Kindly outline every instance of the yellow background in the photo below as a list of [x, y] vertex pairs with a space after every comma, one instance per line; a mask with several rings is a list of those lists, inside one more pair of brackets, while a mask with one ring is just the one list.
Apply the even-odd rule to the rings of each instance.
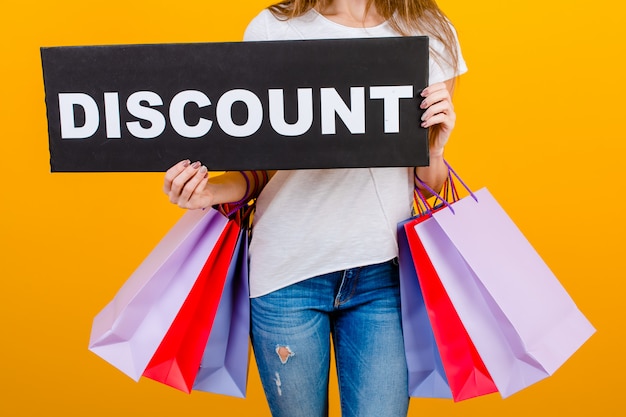
[[[46, 122], [39, 47], [89, 44], [239, 41], [246, 24], [269, 1], [253, 0], [235, 2], [139, 0], [25, 2], [3, 1], [0, 24], [2, 74], [0, 93], [1, 244], [0, 339], [0, 416], [136, 416], [269, 415], [254, 364], [251, 368], [247, 400], [201, 393], [185, 394], [145, 379], [135, 383], [86, 349], [92, 318], [109, 301], [128, 276], [182, 213], [161, 194], [162, 174], [50, 174]], [[465, 416], [610, 416], [623, 412], [624, 362], [624, 223], [621, 197], [624, 178], [624, 75], [625, 6], [620, 1], [528, 0], [523, 2], [441, 0], [440, 4], [457, 26], [470, 72], [463, 77], [455, 98], [459, 121], [446, 155], [472, 187], [488, 187], [542, 255], [598, 331], [555, 375], [503, 401], [497, 394], [456, 404], [442, 400], [412, 399], [410, 415]], [[334, 415], [339, 415], [335, 393], [331, 405]]]

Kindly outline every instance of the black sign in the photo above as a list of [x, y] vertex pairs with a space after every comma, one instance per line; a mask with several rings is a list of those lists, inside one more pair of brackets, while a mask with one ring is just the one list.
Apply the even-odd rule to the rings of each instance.
[[41, 48], [47, 109], [52, 172], [143, 171], [163, 171], [181, 159], [199, 160], [212, 171], [254, 169], [289, 169], [428, 165], [428, 131], [420, 127], [419, 93], [428, 83], [428, 39], [424, 37], [354, 39], [69, 47]]

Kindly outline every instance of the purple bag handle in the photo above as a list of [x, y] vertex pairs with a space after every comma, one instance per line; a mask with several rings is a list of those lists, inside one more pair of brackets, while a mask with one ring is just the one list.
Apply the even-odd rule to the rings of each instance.
[[[431, 188], [418, 177], [416, 172], [414, 170], [415, 174], [415, 179], [419, 182], [422, 187], [428, 191], [434, 196], [441, 200], [446, 207], [449, 208], [454, 214], [454, 210], [449, 202], [441, 196]], [[415, 188], [415, 194], [417, 194], [422, 203], [426, 208], [426, 214], [432, 214], [432, 207], [427, 202], [425, 198], [417, 186]]]
[[421, 216], [428, 215], [432, 214], [432, 206], [428, 203], [426, 198], [423, 195], [419, 188], [416, 185], [414, 188], [414, 201], [417, 212], [414, 216]]
[[444, 162], [447, 167], [448, 167], [449, 173], [452, 173], [463, 186], [469, 193], [476, 202], [478, 202], [478, 198], [475, 195], [471, 190], [460, 177], [452, 168], [446, 160], [444, 158]]
[[[453, 174], [457, 179], [469, 193], [474, 200], [478, 203], [478, 199], [476, 196], [466, 184], [460, 177], [452, 168], [448, 162], [444, 158], [444, 162], [448, 169], [449, 175], [449, 180], [453, 189], [453, 197], [456, 193], [452, 179]], [[415, 178], [422, 187], [428, 191], [435, 197], [443, 203], [454, 214], [454, 210], [449, 202], [445, 198], [435, 191], [420, 179], [417, 175], [416, 171], [414, 170], [415, 174]], [[422, 194], [416, 186], [416, 193], [419, 197], [419, 198], [426, 208], [426, 213], [429, 214], [431, 213], [432, 209]]]

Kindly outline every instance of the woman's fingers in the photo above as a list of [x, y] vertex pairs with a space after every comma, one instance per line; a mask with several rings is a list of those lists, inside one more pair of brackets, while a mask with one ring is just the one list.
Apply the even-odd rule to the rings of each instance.
[[430, 92], [423, 99], [420, 105], [420, 108], [424, 109], [428, 108], [434, 104], [441, 102], [447, 102], [451, 103], [451, 97], [444, 83], [444, 89], [437, 89]]
[[423, 90], [421, 94], [424, 97], [419, 107], [425, 110], [422, 116], [421, 126], [425, 128], [440, 124], [443, 124], [445, 128], [453, 128], [455, 120], [455, 114], [449, 91], [445, 83], [436, 83]]
[[443, 82], [438, 82], [440, 83], [435, 83], [422, 90], [421, 95], [421, 96], [425, 98], [429, 96], [434, 93], [442, 91], [448, 91], [448, 89], [445, 83]]
[[207, 168], [199, 162], [190, 163], [188, 159], [176, 164], [166, 171], [163, 189], [168, 196], [171, 203], [176, 204], [181, 208], [194, 209], [207, 207], [211, 205], [212, 198], [207, 186], [209, 177]]
[[170, 173], [168, 169], [168, 171], [164, 185], [164, 190], [170, 190], [167, 193], [172, 203], [177, 204], [186, 185], [198, 172], [201, 166], [201, 162], [195, 162], [184, 167], [184, 163], [182, 164], [184, 168], [181, 172], [180, 168], [172, 168]]
[[433, 116], [426, 121], [422, 123], [422, 127], [429, 128], [427, 127], [439, 126], [446, 131], [453, 127], [453, 123], [448, 116], [440, 113]]
[[177, 203], [180, 198], [182, 192], [188, 181], [196, 175], [202, 163], [196, 161], [188, 166], [173, 179], [171, 183], [171, 189], [169, 193], [171, 203]]
[[195, 170], [195, 174], [185, 182], [176, 203], [182, 208], [191, 208], [192, 205], [203, 197], [201, 194], [205, 187], [208, 180], [208, 176], [206, 167], [202, 166]]
[[453, 128], [456, 116], [454, 111], [452, 107], [449, 102], [443, 101], [435, 104], [430, 107], [423, 113], [422, 120], [422, 127], [428, 127], [432, 126], [436, 124], [444, 123], [448, 127]]
[[171, 192], [172, 183], [175, 178], [184, 170], [190, 165], [190, 160], [184, 160], [179, 162], [167, 170], [165, 175], [164, 182], [163, 190], [167, 195]]
[[179, 202], [179, 207], [192, 210], [196, 209], [205, 208], [212, 206], [211, 198], [209, 193], [204, 193], [203, 191], [207, 190], [207, 184], [209, 179], [208, 175], [204, 175], [197, 184], [192, 194], [188, 200], [184, 203]]

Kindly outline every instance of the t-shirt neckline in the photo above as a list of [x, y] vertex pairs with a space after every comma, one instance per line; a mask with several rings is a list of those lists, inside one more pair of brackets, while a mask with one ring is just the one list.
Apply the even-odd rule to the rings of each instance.
[[388, 25], [387, 20], [377, 25], [373, 26], [354, 27], [341, 24], [330, 19], [322, 14], [318, 11], [312, 7], [311, 11], [315, 14], [321, 19], [331, 25], [335, 26], [344, 30], [354, 30], [361, 31], [363, 30], [368, 31], [372, 31], [384, 28]]

